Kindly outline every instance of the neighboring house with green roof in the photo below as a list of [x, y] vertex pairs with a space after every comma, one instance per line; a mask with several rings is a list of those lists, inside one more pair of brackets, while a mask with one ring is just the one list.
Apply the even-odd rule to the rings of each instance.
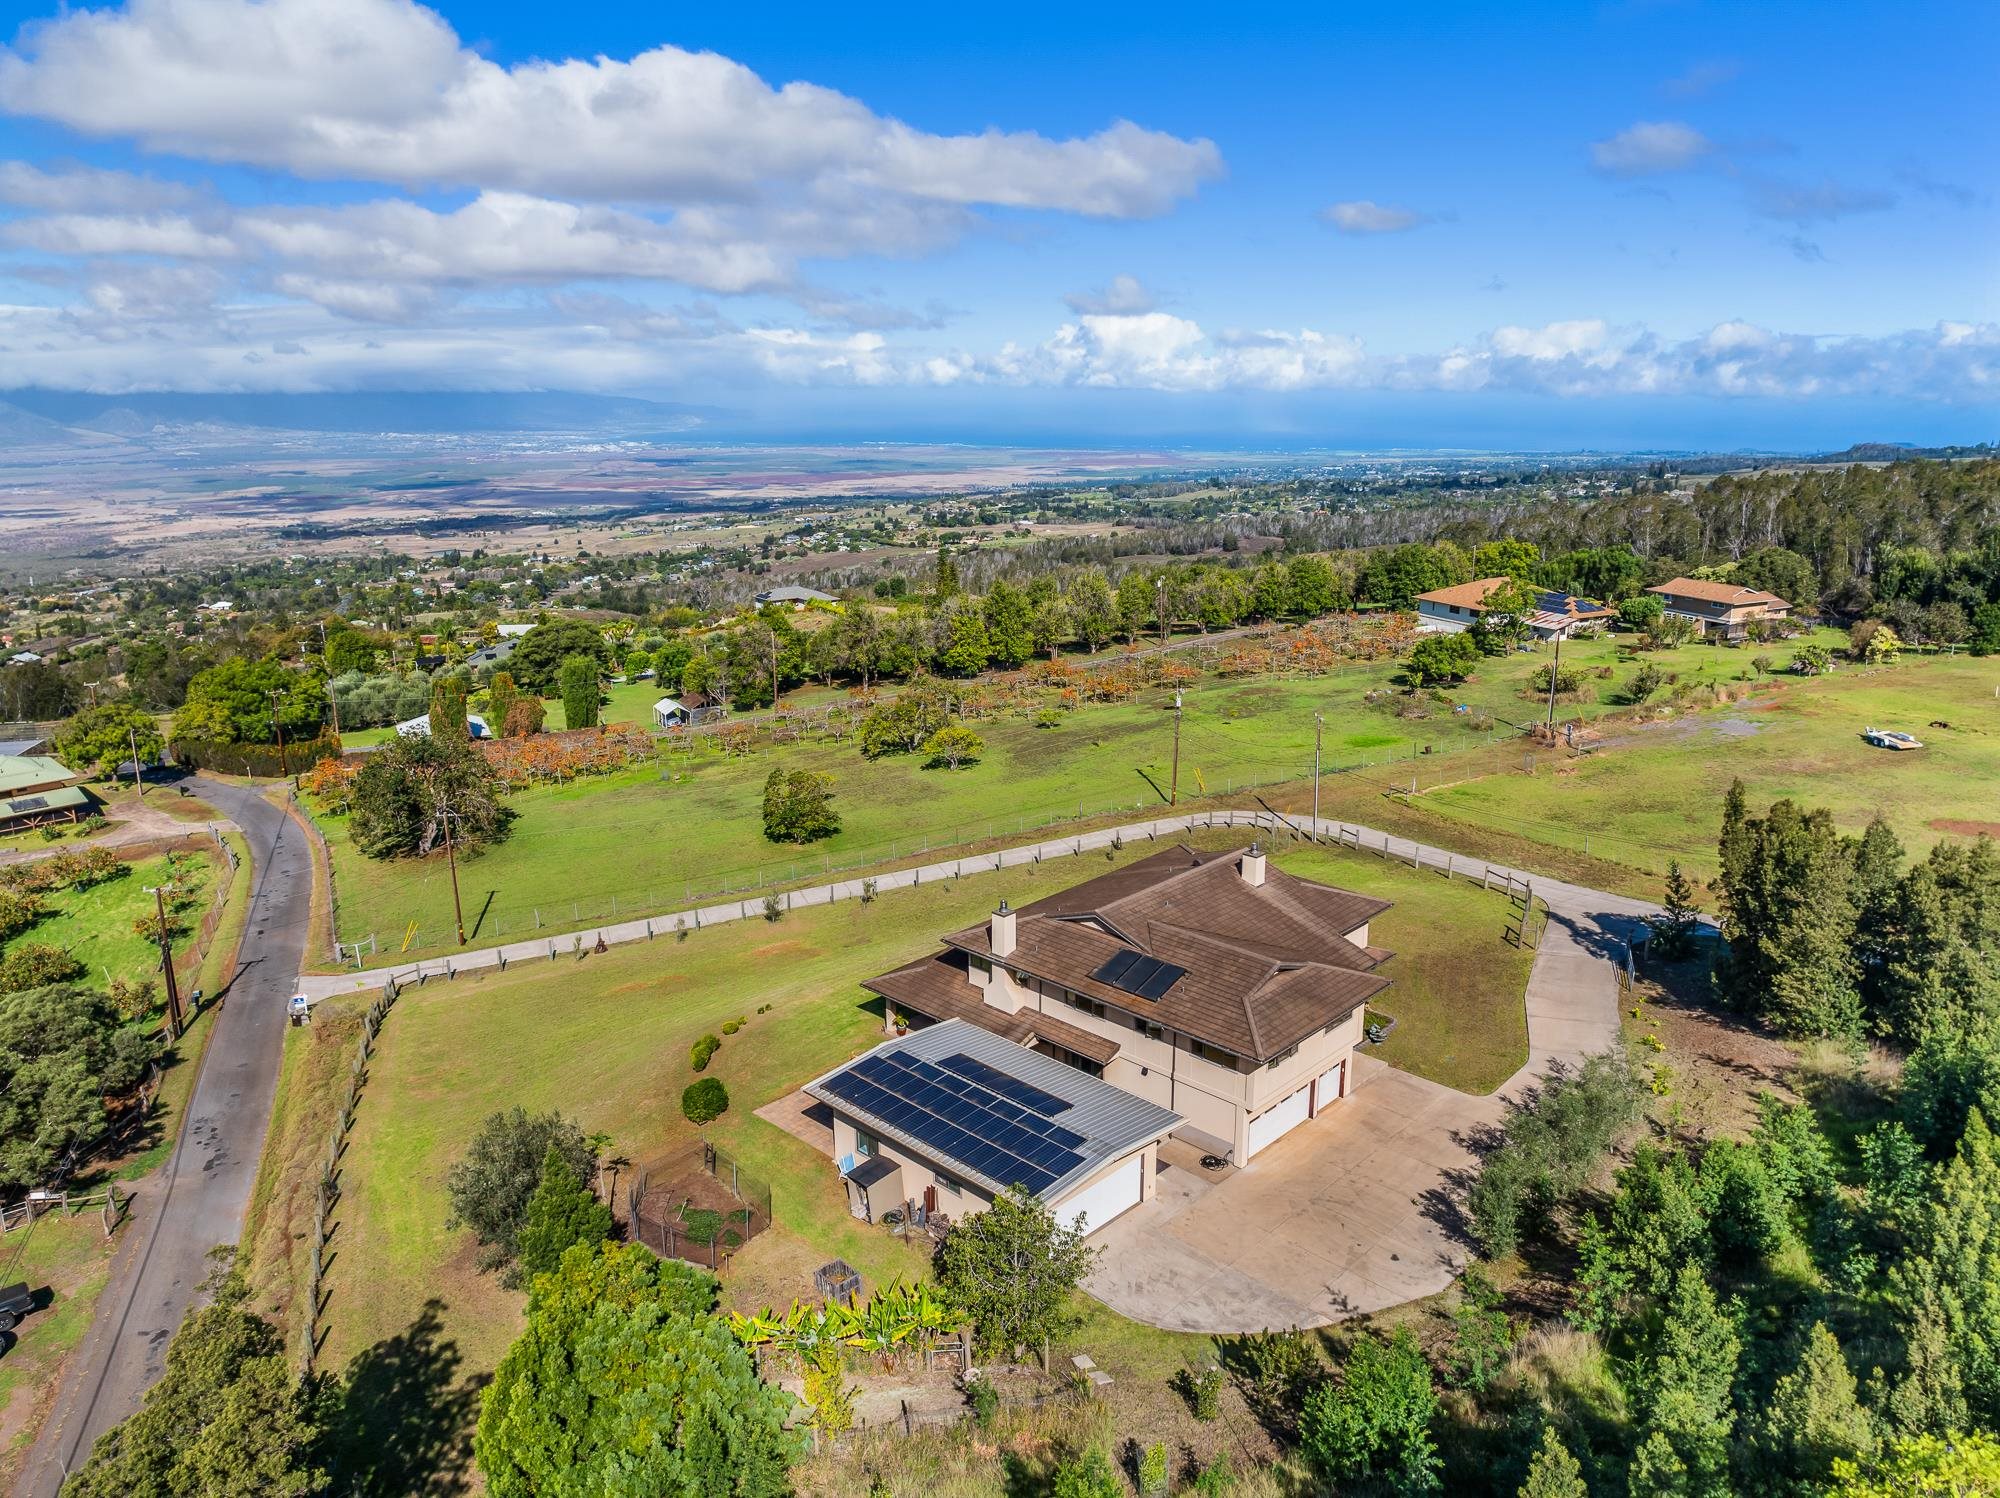
[[80, 777], [55, 757], [41, 755], [0, 755], [0, 800], [71, 786]]

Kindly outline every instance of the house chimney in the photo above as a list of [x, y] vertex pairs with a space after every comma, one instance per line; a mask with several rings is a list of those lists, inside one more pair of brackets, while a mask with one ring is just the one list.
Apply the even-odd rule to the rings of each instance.
[[1266, 859], [1259, 842], [1253, 842], [1249, 849], [1242, 857], [1240, 866], [1242, 876], [1246, 883], [1254, 887], [1260, 887], [1264, 885], [1266, 877]]
[[990, 918], [990, 945], [996, 958], [1009, 957], [1015, 948], [1016, 932], [1016, 917], [1003, 897], [998, 909]]

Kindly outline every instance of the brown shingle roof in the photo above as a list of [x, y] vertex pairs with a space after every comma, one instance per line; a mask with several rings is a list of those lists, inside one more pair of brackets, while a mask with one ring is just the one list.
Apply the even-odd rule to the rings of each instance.
[[[930, 1016], [959, 1016], [994, 1030], [1014, 1018], [989, 1005], [963, 972], [965, 954], [978, 956], [1222, 1048], [1263, 1061], [1343, 1016], [1388, 985], [1372, 971], [1389, 955], [1380, 948], [1360, 948], [1346, 936], [1388, 908], [1390, 902], [1292, 876], [1268, 865], [1264, 885], [1253, 887], [1242, 878], [1243, 851], [1207, 854], [1178, 845], [1017, 911], [1015, 947], [1004, 959], [994, 957], [987, 923], [948, 934], [946, 951], [865, 985]], [[1135, 949], [1181, 968], [1184, 973], [1156, 1001], [1138, 997], [1093, 976], [1114, 955]]]
[[1734, 584], [1682, 577], [1646, 590], [1651, 593], [1691, 598], [1732, 607], [1761, 606], [1791, 607], [1789, 602], [1769, 592]]
[[1476, 610], [1483, 608], [1484, 601], [1490, 594], [1511, 580], [1505, 576], [1482, 579], [1416, 594], [1417, 601], [1456, 606]]
[[936, 1020], [961, 1018], [1030, 1048], [1037, 1039], [1045, 1040], [1104, 1066], [1121, 1049], [1114, 1040], [1093, 1034], [1057, 1016], [1025, 1009], [1011, 1015], [985, 1003], [981, 990], [969, 982], [961, 954], [941, 952], [861, 985], [883, 996], [890, 1004]]

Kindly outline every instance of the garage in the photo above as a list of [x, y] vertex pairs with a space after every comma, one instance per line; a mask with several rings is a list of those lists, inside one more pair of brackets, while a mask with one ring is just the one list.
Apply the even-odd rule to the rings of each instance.
[[1315, 1085], [1315, 1112], [1323, 1111], [1342, 1097], [1345, 1066], [1347, 1062], [1343, 1060], [1320, 1075]]
[[1065, 1199], [1053, 1209], [1058, 1221], [1065, 1226], [1075, 1226], [1079, 1215], [1086, 1219], [1086, 1232], [1094, 1232], [1140, 1202], [1142, 1193], [1144, 1156], [1140, 1153], [1126, 1159], [1097, 1181]]
[[1312, 1084], [1308, 1083], [1250, 1122], [1248, 1129], [1246, 1158], [1253, 1157], [1263, 1149], [1306, 1120], [1310, 1114]]

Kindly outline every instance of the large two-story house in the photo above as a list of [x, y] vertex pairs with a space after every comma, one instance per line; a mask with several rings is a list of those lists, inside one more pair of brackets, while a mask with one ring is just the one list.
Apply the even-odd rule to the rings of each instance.
[[1736, 584], [1681, 577], [1646, 590], [1662, 599], [1665, 614], [1693, 620], [1702, 634], [1735, 640], [1745, 638], [1752, 624], [1766, 622], [1782, 623], [1788, 619], [1793, 605], [1769, 592]]
[[946, 935], [942, 950], [864, 985], [884, 997], [891, 1030], [961, 1019], [1179, 1115], [1175, 1134], [1240, 1165], [1350, 1091], [1352, 1054], [1362, 1038], [1363, 1006], [1390, 981], [1376, 971], [1391, 954], [1369, 944], [1369, 922], [1390, 906], [1386, 901], [1283, 873], [1256, 844], [1231, 852], [1205, 852], [1178, 845], [1014, 911], [1003, 904], [985, 923]]
[[[1470, 629], [1488, 610], [1487, 599], [1511, 580], [1504, 575], [1454, 585], [1416, 595], [1418, 631], [1428, 633], [1458, 633]], [[1533, 606], [1526, 620], [1530, 634], [1541, 639], [1568, 639], [1579, 631], [1604, 625], [1616, 617], [1616, 611], [1598, 601], [1554, 590], [1535, 590]]]

